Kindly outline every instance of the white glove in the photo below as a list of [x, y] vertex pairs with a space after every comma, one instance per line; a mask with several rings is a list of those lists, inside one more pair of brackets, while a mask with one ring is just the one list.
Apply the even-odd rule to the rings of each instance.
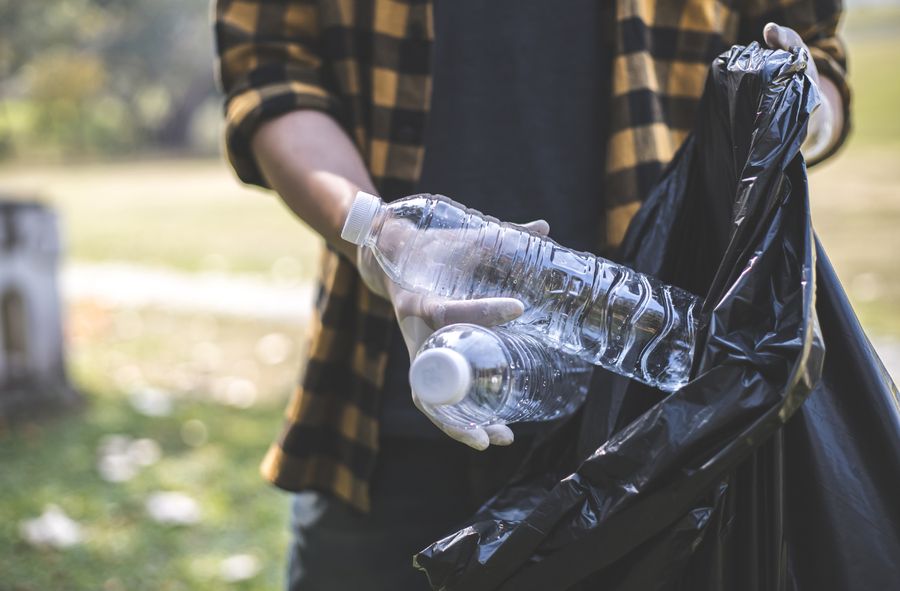
[[818, 161], [838, 140], [843, 127], [843, 114], [841, 94], [834, 83], [828, 77], [820, 77], [808, 46], [797, 32], [793, 29], [770, 22], [764, 27], [763, 34], [764, 39], [770, 48], [789, 51], [795, 47], [800, 47], [807, 57], [807, 74], [819, 91], [820, 104], [810, 116], [807, 137], [801, 149], [808, 162]]
[[[520, 316], [524, 311], [524, 304], [516, 298], [496, 297], [468, 300], [453, 300], [411, 292], [393, 283], [384, 273], [376, 261], [371, 250], [367, 248], [360, 248], [357, 253], [357, 261], [360, 274], [371, 290], [392, 302], [411, 360], [422, 344], [435, 330], [451, 324], [468, 323], [488, 327], [506, 323]], [[510, 445], [514, 438], [512, 431], [504, 424], [496, 424], [482, 428], [438, 417], [412, 392], [413, 402], [439, 429], [452, 438], [478, 450], [484, 450], [490, 445]], [[522, 225], [525, 229], [544, 235], [549, 234], [549, 225], [542, 219]], [[435, 233], [436, 249], [422, 248], [422, 256], [428, 256], [429, 250], [440, 250], [440, 233]]]

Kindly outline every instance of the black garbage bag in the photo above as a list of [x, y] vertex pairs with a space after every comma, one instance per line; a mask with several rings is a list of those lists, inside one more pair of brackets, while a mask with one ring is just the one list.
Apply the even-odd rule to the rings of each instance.
[[811, 228], [805, 164], [799, 151], [817, 96], [801, 52], [770, 51], [755, 45], [734, 47], [712, 64], [696, 128], [630, 226], [620, 258], [637, 269], [705, 296], [708, 321], [696, 356], [692, 382], [669, 396], [601, 370], [584, 409], [539, 444], [511, 483], [479, 510], [466, 527], [423, 550], [414, 559], [435, 590], [575, 590], [853, 590], [900, 589], [900, 396], [857, 322], [843, 291]]

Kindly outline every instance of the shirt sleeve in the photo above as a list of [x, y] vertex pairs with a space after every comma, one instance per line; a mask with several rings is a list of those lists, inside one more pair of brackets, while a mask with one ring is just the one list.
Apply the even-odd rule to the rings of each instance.
[[337, 100], [322, 81], [318, 7], [315, 0], [215, 0], [214, 29], [217, 54], [218, 83], [225, 96], [225, 149], [227, 157], [240, 179], [247, 183], [266, 186], [250, 148], [251, 137], [261, 123], [276, 116], [298, 109], [318, 109], [337, 116]]
[[745, 0], [740, 17], [740, 41], [744, 43], [754, 40], [762, 41], [762, 31], [766, 23], [771, 22], [794, 29], [807, 44], [820, 76], [828, 77], [836, 86], [841, 96], [841, 105], [832, 106], [843, 111], [843, 126], [836, 139], [826, 151], [809, 164], [815, 164], [834, 154], [844, 142], [851, 128], [851, 115], [850, 111], [851, 91], [847, 79], [847, 59], [844, 43], [836, 33], [842, 13], [842, 0]]

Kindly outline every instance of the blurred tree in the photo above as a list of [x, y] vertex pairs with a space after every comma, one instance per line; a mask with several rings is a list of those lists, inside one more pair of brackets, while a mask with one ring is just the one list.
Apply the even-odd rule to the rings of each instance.
[[68, 145], [83, 150], [89, 146], [88, 115], [100, 99], [106, 77], [106, 70], [98, 56], [84, 53], [65, 53], [57, 51], [47, 51], [39, 54], [29, 63], [26, 72], [28, 96], [35, 106], [35, 128], [62, 145]]
[[0, 138], [0, 151], [4, 141], [17, 147], [22, 143], [53, 144], [66, 151], [138, 149], [142, 148], [181, 149], [188, 148], [190, 123], [198, 109], [213, 96], [212, 49], [207, 0], [0, 0], [0, 102], [17, 104], [16, 108], [0, 108]]

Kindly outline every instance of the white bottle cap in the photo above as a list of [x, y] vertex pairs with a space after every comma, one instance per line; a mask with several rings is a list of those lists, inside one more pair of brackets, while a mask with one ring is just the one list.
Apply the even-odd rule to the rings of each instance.
[[426, 350], [417, 355], [411, 364], [409, 376], [412, 389], [418, 398], [428, 405], [448, 405], [455, 404], [464, 399], [471, 385], [472, 379], [472, 371], [470, 365], [463, 355], [449, 348], [436, 348]]
[[379, 197], [360, 191], [356, 195], [346, 219], [340, 236], [345, 240], [357, 245], [361, 245], [365, 239], [373, 221], [382, 202]]

